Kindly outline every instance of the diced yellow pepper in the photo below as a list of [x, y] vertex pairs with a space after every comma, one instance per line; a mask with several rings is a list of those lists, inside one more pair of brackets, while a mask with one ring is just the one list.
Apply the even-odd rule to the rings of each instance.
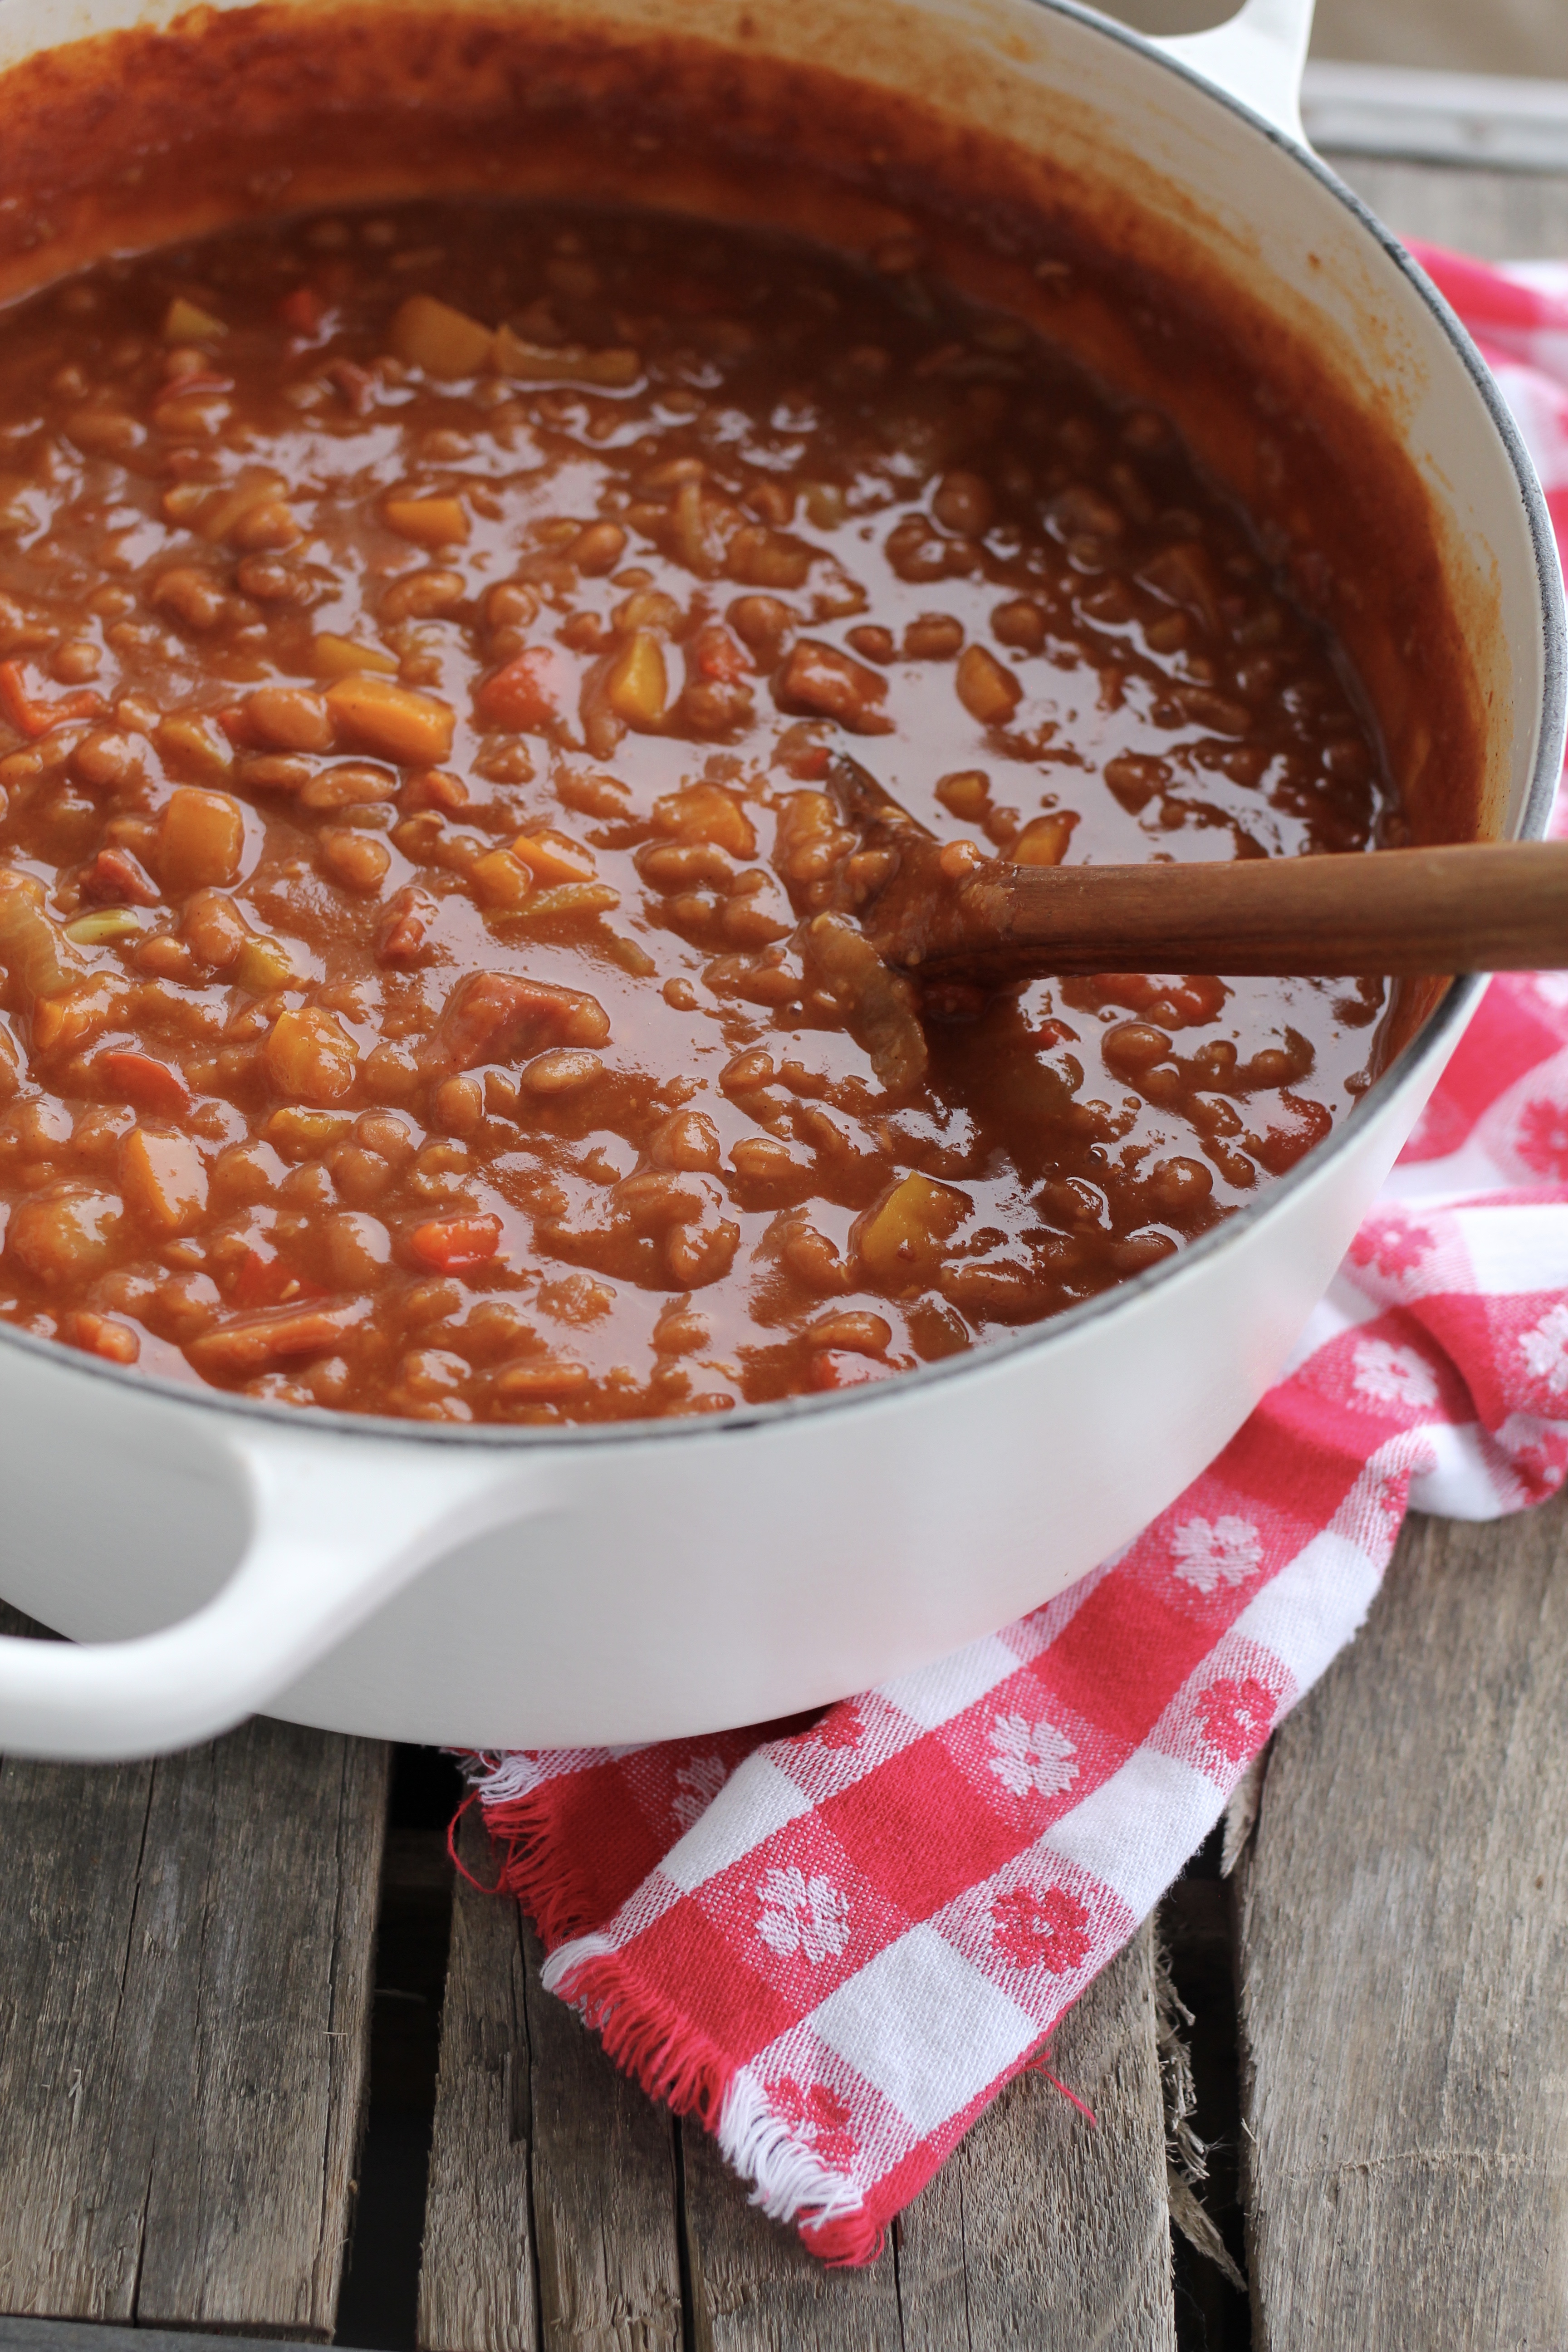
[[161, 1234], [174, 1234], [200, 1216], [207, 1204], [206, 1171], [195, 1143], [187, 1136], [155, 1134], [138, 1128], [126, 1136], [120, 1153], [119, 1174], [121, 1192], [130, 1211]]
[[511, 845], [510, 854], [529, 868], [539, 887], [593, 881], [597, 872], [593, 852], [563, 833], [547, 825], [521, 834]]
[[486, 906], [514, 912], [522, 907], [536, 887], [531, 868], [510, 850], [500, 847], [480, 857], [468, 871], [476, 892]]
[[267, 1121], [263, 1132], [266, 1140], [285, 1156], [298, 1161], [319, 1154], [344, 1138], [353, 1123], [351, 1115], [289, 1108], [276, 1110]]
[[446, 759], [451, 751], [456, 716], [448, 706], [434, 698], [378, 677], [360, 675], [341, 679], [327, 690], [326, 701], [337, 719], [369, 748], [402, 763], [428, 766]]
[[399, 535], [417, 544], [435, 549], [464, 541], [469, 537], [469, 518], [460, 499], [455, 496], [388, 497], [383, 509], [387, 525]]
[[982, 771], [964, 771], [944, 776], [935, 786], [937, 800], [952, 814], [964, 823], [980, 824], [989, 809], [991, 800], [989, 780]]
[[180, 775], [199, 782], [217, 782], [226, 778], [232, 770], [234, 752], [228, 739], [212, 719], [198, 712], [181, 712], [161, 720], [153, 740], [166, 766]]
[[958, 661], [954, 683], [959, 698], [971, 716], [983, 725], [1003, 724], [1016, 709], [1023, 692], [1016, 675], [983, 645], [972, 644], [965, 647]]
[[357, 1075], [358, 1053], [354, 1043], [331, 1013], [315, 1007], [284, 1011], [274, 1024], [264, 1050], [268, 1073], [277, 1089], [298, 1102], [317, 1106], [335, 1102], [350, 1090]]
[[755, 832], [741, 803], [722, 786], [700, 782], [656, 801], [653, 813], [657, 829], [684, 842], [708, 842], [740, 858], [752, 857], [756, 850]]
[[973, 1203], [964, 1192], [915, 1172], [897, 1181], [860, 1223], [856, 1235], [857, 1254], [863, 1268], [875, 1281], [896, 1287], [925, 1286], [942, 1262], [944, 1244], [972, 1211]]
[[233, 968], [236, 982], [247, 992], [265, 996], [298, 982], [301, 976], [288, 949], [275, 938], [262, 936], [250, 938], [244, 945]]
[[493, 339], [493, 362], [500, 373], [516, 380], [530, 383], [578, 383], [612, 389], [628, 389], [643, 373], [638, 352], [627, 347], [611, 347], [595, 352], [580, 345], [545, 346], [526, 341], [503, 323]]
[[365, 672], [395, 677], [400, 667], [396, 657], [383, 649], [331, 633], [319, 633], [312, 641], [313, 666], [318, 675], [332, 679]]
[[78, 919], [66, 927], [65, 937], [77, 945], [92, 947], [109, 944], [138, 935], [143, 927], [143, 918], [127, 908], [106, 908]]
[[168, 895], [177, 898], [196, 888], [231, 885], [239, 877], [245, 847], [245, 814], [239, 803], [227, 793], [183, 785], [175, 790], [161, 819], [158, 861], [161, 880]]
[[531, 917], [541, 919], [564, 916], [577, 917], [607, 913], [619, 907], [619, 893], [610, 885], [593, 882], [565, 884], [543, 890], [530, 901], [527, 910]]
[[222, 337], [228, 331], [226, 322], [184, 297], [176, 295], [172, 300], [164, 318], [162, 332], [163, 340], [173, 344], [200, 343]]
[[393, 319], [389, 339], [395, 356], [435, 377], [453, 379], [475, 375], [489, 365], [494, 340], [491, 331], [465, 313], [428, 295], [414, 295], [404, 302]]
[[616, 656], [609, 672], [605, 688], [606, 699], [613, 712], [634, 729], [646, 730], [657, 727], [663, 719], [668, 693], [666, 667], [659, 641], [651, 632], [637, 630]]
[[1036, 818], [1024, 827], [1007, 853], [1011, 862], [1020, 865], [1056, 866], [1061, 864], [1069, 845], [1071, 835], [1079, 820], [1076, 812], [1058, 811]]

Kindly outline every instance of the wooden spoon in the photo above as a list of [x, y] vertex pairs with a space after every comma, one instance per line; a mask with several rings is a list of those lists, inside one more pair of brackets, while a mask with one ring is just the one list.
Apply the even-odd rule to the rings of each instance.
[[942, 845], [855, 761], [839, 755], [829, 769], [828, 784], [862, 843], [845, 864], [843, 906], [885, 965], [930, 982], [998, 984], [1027, 978], [1124, 971], [1279, 976], [1443, 975], [1481, 971], [1568, 968], [1568, 841], [1471, 845], [1206, 864], [1181, 863], [1033, 867], [984, 856], [969, 842]]

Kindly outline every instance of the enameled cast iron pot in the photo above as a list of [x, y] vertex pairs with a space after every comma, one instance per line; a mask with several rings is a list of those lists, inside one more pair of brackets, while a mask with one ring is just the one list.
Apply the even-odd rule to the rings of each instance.
[[[1280, 1367], [1454, 1048], [1479, 992], [1460, 982], [1334, 1134], [1252, 1205], [1193, 1248], [1062, 1318], [883, 1386], [704, 1420], [574, 1431], [455, 1430], [273, 1409], [143, 1379], [0, 1326], [0, 1591], [82, 1646], [0, 1641], [0, 1750], [85, 1759], [132, 1756], [205, 1738], [255, 1709], [356, 1733], [474, 1747], [626, 1743], [782, 1716], [920, 1666], [1058, 1593], [1171, 1501], [1235, 1431]], [[901, 0], [902, 38], [889, 41], [889, 0], [838, 8], [839, 70], [928, 96], [984, 128], [1051, 140], [1110, 191], [1157, 187], [1214, 268], [1253, 305], [1275, 306], [1363, 407], [1397, 425], [1436, 516], [1455, 610], [1469, 615], [1486, 730], [1478, 830], [1499, 838], [1542, 832], [1563, 749], [1563, 636], [1557, 556], [1531, 467], [1477, 354], [1414, 266], [1305, 147], [1295, 101], [1311, 0], [1253, 0], [1220, 31], [1153, 44], [1060, 0]], [[12, 0], [0, 28], [0, 68], [71, 38], [148, 21], [145, 0]], [[689, 29], [788, 58], [810, 13], [684, 0]], [[574, 0], [580, 21], [636, 31], [658, 0]]]

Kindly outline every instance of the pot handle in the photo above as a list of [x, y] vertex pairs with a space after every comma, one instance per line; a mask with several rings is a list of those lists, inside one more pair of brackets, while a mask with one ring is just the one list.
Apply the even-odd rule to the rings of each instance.
[[0, 1753], [86, 1762], [131, 1759], [203, 1742], [263, 1708], [439, 1555], [493, 1527], [554, 1508], [554, 1480], [544, 1465], [443, 1445], [394, 1447], [367, 1436], [326, 1444], [319, 1438], [251, 1427], [229, 1437], [228, 1450], [251, 1497], [251, 1534], [237, 1566], [216, 1595], [173, 1626], [130, 1639], [81, 1644], [0, 1636]]
[[1197, 34], [1160, 38], [1151, 44], [1259, 114], [1297, 144], [1307, 145], [1300, 108], [1300, 89], [1316, 0], [1246, 0], [1237, 14], [1221, 25]]

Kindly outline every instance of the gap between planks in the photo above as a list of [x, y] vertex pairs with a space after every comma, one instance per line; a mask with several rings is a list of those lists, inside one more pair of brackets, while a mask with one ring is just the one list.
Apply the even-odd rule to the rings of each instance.
[[[427, 2352], [556, 2352], [588, 2345], [642, 2352], [794, 2352], [798, 2346], [933, 2352], [1026, 2343], [1040, 2352], [1101, 2345], [1120, 2352], [1174, 2352], [1162, 2092], [1155, 2048], [1152, 1940], [1147, 1927], [1086, 1994], [1058, 2033], [1052, 2064], [1097, 2114], [1092, 2129], [1041, 2074], [1020, 2077], [981, 2121], [906, 2216], [879, 2261], [863, 2271], [829, 2271], [754, 2209], [700, 2126], [672, 2120], [618, 2074], [574, 2015], [539, 1987], [540, 1948], [512, 1903], [458, 1882], [455, 1898], [420, 2304], [419, 2345]], [[495, 1867], [481, 1825], [471, 1812], [460, 1835], [464, 1864], [487, 1884]]]

